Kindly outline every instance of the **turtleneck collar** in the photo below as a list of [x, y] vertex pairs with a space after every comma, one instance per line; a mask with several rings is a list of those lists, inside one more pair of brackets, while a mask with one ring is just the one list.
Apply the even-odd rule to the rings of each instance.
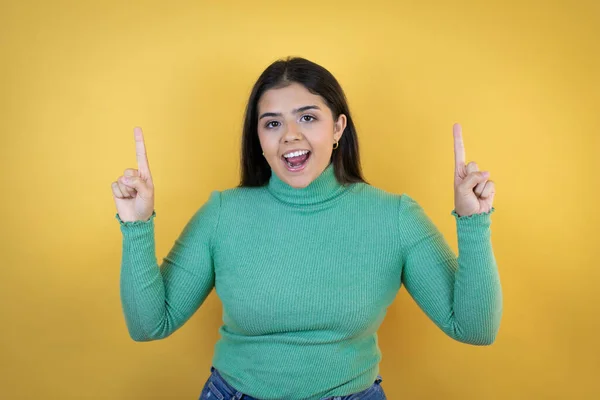
[[316, 205], [333, 199], [339, 196], [346, 191], [348, 187], [341, 184], [337, 181], [334, 171], [333, 163], [330, 163], [320, 175], [316, 178], [307, 186], [303, 188], [295, 188], [283, 181], [272, 171], [267, 187], [268, 191], [276, 198], [285, 203], [292, 205]]

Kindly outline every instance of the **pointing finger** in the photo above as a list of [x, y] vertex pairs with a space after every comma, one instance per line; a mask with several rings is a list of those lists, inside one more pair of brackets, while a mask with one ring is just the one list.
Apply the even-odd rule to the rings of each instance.
[[136, 154], [139, 172], [142, 177], [146, 178], [150, 178], [150, 171], [146, 151], [142, 129], [139, 127], [134, 128], [134, 135], [136, 146]]
[[465, 152], [462, 135], [462, 129], [459, 123], [455, 123], [453, 126], [454, 145], [455, 165], [455, 170], [458, 170], [464, 166], [465, 162]]

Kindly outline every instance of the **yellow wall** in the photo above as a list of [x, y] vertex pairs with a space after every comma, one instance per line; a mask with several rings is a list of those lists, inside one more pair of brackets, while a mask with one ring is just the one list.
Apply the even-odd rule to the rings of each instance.
[[337, 3], [322, 1], [285, 2], [207, 1], [167, 2], [2, 1], [0, 5], [0, 67], [1, 259], [0, 398], [7, 399], [196, 399], [206, 379], [221, 317], [219, 301], [214, 292], [191, 320], [168, 340], [139, 344], [129, 339], [121, 309], [119, 293], [121, 238], [109, 184], [128, 167], [136, 168], [132, 127], [142, 125], [156, 188], [157, 256], [161, 261], [190, 217], [214, 189], [221, 190], [237, 184], [242, 113], [252, 84], [268, 63], [287, 55], [301, 55], [325, 66], [338, 78], [346, 92], [358, 126], [365, 176], [376, 186], [417, 199], [457, 252], [453, 204], [453, 122], [462, 122], [467, 158], [490, 172], [497, 189], [492, 238], [504, 289], [504, 317], [497, 341], [492, 347], [474, 347], [454, 342], [435, 327], [402, 289], [380, 330], [383, 385], [390, 399], [494, 399], [599, 398], [600, 352], [598, 235], [600, 63], [600, 4], [596, 1], [471, 1], [387, 2], [375, 0]]

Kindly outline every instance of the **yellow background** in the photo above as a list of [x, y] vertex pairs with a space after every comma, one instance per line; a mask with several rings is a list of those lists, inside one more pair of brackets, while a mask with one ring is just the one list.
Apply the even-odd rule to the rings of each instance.
[[221, 305], [214, 291], [193, 318], [169, 339], [139, 344], [128, 337], [119, 297], [121, 238], [110, 186], [128, 167], [136, 168], [133, 127], [143, 127], [156, 189], [156, 255], [161, 262], [190, 217], [214, 190], [223, 190], [237, 185], [243, 109], [255, 79], [273, 60], [290, 55], [303, 56], [324, 66], [336, 76], [346, 92], [357, 125], [366, 178], [375, 186], [416, 198], [456, 251], [456, 228], [453, 216], [453, 122], [462, 123], [467, 159], [490, 171], [497, 189], [491, 234], [503, 285], [504, 315], [497, 342], [488, 348], [455, 343], [432, 324], [402, 288], [379, 332], [382, 384], [389, 399], [600, 399], [598, 214], [600, 129], [600, 4], [596, 1], [368, 1], [345, 2], [175, 1], [5, 1], [0, 2], [0, 124], [2, 277], [0, 281], [0, 398], [5, 399], [196, 399], [207, 377], [221, 319]]

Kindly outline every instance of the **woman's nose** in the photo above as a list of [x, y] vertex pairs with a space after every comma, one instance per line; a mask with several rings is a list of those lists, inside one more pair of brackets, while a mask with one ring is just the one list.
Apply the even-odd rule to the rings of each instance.
[[296, 140], [300, 140], [302, 137], [299, 126], [295, 124], [289, 124], [287, 129], [284, 135], [284, 140], [287, 141]]

